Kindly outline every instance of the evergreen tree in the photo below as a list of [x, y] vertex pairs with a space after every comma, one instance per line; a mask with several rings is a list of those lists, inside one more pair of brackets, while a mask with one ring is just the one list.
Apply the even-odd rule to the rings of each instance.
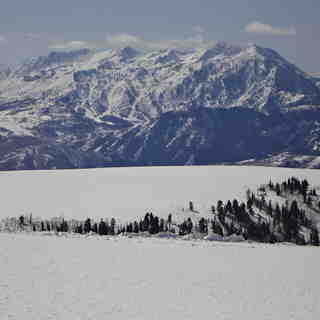
[[168, 228], [167, 226], [169, 232], [171, 232], [172, 218], [172, 214], [171, 213], [168, 215], [167, 224]]
[[237, 216], [239, 212], [239, 204], [237, 200], [235, 199], [234, 198], [232, 205], [232, 209], [234, 214]]
[[63, 218], [63, 220], [60, 227], [60, 231], [63, 232], [67, 232], [69, 231], [69, 227], [67, 221], [66, 222]]
[[91, 230], [91, 219], [89, 218], [88, 217], [85, 221], [84, 226], [84, 230], [83, 230], [85, 234], [89, 233]]
[[213, 233], [223, 236], [223, 231], [221, 227], [216, 221], [212, 221], [211, 224], [211, 228]]
[[128, 233], [132, 233], [133, 231], [133, 227], [132, 223], [128, 223], [130, 224], [127, 224], [126, 228], [126, 232]]
[[226, 213], [230, 213], [231, 214], [233, 212], [232, 207], [231, 201], [229, 200], [228, 199], [226, 206], [225, 207], [225, 211]]
[[207, 221], [202, 217], [199, 221], [199, 232], [202, 233], [206, 233], [208, 232], [207, 225]]
[[251, 198], [250, 197], [247, 201], [247, 208], [250, 209], [252, 208], [253, 204], [253, 202]]
[[98, 227], [98, 231], [99, 235], [107, 235], [108, 231], [107, 233], [107, 229], [105, 221], [102, 220], [104, 219], [101, 219], [99, 224]]
[[150, 217], [151, 218], [149, 213], [146, 213], [146, 214], [143, 221], [143, 231], [149, 231], [150, 225], [150, 219], [151, 221]]
[[155, 234], [159, 233], [159, 218], [157, 216], [155, 217], [152, 216], [150, 224], [150, 228], [149, 231], [151, 234]]
[[19, 218], [19, 223], [20, 227], [25, 225], [24, 215], [23, 217], [22, 214]]
[[310, 236], [310, 244], [313, 245], [318, 246], [320, 245], [319, 236], [318, 230], [316, 228], [312, 228]]
[[187, 219], [187, 221], [186, 225], [187, 231], [189, 234], [192, 233], [193, 225], [193, 223], [190, 217]]
[[270, 200], [267, 207], [266, 213], [270, 216], [274, 215], [273, 214], [273, 210], [271, 200]]
[[82, 224], [80, 224], [76, 226], [76, 233], [82, 234], [83, 233], [83, 229]]
[[159, 232], [164, 232], [165, 230], [165, 222], [163, 218], [161, 218], [159, 224]]
[[139, 225], [137, 221], [134, 221], [133, 230], [134, 233], [139, 233]]
[[111, 235], [115, 235], [115, 230], [116, 232], [115, 228], [116, 224], [116, 220], [113, 218], [111, 218], [110, 223], [110, 233]]

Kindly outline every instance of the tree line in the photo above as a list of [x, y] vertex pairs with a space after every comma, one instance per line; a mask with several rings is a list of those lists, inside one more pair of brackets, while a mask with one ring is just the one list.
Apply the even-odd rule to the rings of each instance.
[[[210, 214], [206, 217], [201, 217], [195, 209], [194, 203], [190, 200], [188, 208], [189, 212], [197, 215], [196, 219], [187, 218], [180, 223], [174, 221], [171, 213], [166, 218], [160, 217], [148, 211], [143, 218], [122, 224], [117, 222], [115, 218], [96, 221], [90, 217], [83, 221], [60, 219], [43, 220], [35, 219], [30, 216], [21, 216], [17, 219], [11, 219], [11, 224], [15, 226], [16, 230], [27, 230], [37, 232], [68, 232], [82, 234], [114, 235], [127, 234], [138, 234], [147, 233], [153, 235], [165, 232], [184, 236], [190, 234], [206, 235], [213, 233], [223, 237], [233, 235], [242, 235], [244, 239], [249, 240], [272, 243], [285, 241], [302, 245], [306, 244], [319, 245], [319, 233], [316, 226], [311, 219], [310, 212], [320, 215], [320, 208], [319, 197], [315, 189], [310, 188], [309, 182], [292, 177], [280, 184], [271, 181], [258, 189], [256, 193], [247, 190], [246, 201], [230, 200], [225, 202], [218, 200], [216, 204], [211, 206]], [[265, 198], [273, 193], [286, 200], [281, 205]]]

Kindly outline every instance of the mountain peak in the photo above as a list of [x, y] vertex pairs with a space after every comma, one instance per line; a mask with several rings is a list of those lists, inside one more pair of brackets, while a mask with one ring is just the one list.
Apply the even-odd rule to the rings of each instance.
[[266, 58], [269, 58], [275, 61], [287, 62], [279, 53], [274, 50], [270, 48], [266, 48], [258, 45], [254, 43], [249, 43], [245, 48], [246, 52], [250, 54], [258, 55], [262, 56]]
[[118, 50], [117, 49], [117, 54], [121, 56], [121, 58], [125, 60], [134, 58], [140, 54], [141, 53], [137, 50], [129, 46], [127, 46], [122, 48]]
[[54, 51], [50, 52], [47, 56], [41, 56], [37, 58], [33, 58], [23, 64], [18, 73], [29, 73], [34, 71], [38, 71], [42, 69], [50, 66], [57, 65], [65, 63], [71, 63], [76, 61], [79, 59], [84, 58], [89, 55], [92, 51], [89, 49], [84, 48], [82, 49], [67, 51]]
[[202, 54], [201, 60], [205, 61], [209, 59], [213, 58], [219, 55], [230, 56], [240, 53], [239, 52], [243, 49], [239, 46], [231, 45], [225, 42], [221, 41], [219, 41], [211, 48], [207, 49], [203, 55]]

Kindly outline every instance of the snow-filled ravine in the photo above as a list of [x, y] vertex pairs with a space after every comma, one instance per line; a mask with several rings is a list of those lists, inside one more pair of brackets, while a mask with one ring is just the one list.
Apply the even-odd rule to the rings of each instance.
[[245, 200], [247, 187], [254, 190], [263, 183], [267, 183], [269, 179], [280, 182], [289, 177], [295, 176], [301, 179], [306, 178], [313, 185], [320, 186], [320, 170], [257, 167], [225, 166], [190, 166], [182, 167], [108, 168], [104, 169], [41, 171], [22, 171], [0, 172], [0, 192], [1, 196], [0, 217], [26, 215], [32, 213], [34, 217], [39, 216], [43, 218], [61, 216], [68, 218], [102, 218], [113, 217], [124, 220], [145, 216], [146, 211], [151, 211], [157, 215], [167, 217], [168, 213], [182, 212], [182, 208], [188, 206], [189, 201], [194, 201], [195, 209], [204, 215], [209, 212], [212, 204], [216, 204], [218, 200], [226, 201], [234, 199]]
[[97, 237], [60, 237], [35, 234], [0, 234], [0, 320], [16, 320], [77, 319], [81, 320], [96, 319], [135, 319], [139, 320], [166, 319], [243, 319], [252, 320], [277, 319], [286, 320], [317, 319], [320, 315], [319, 274], [320, 255], [318, 247], [301, 247], [283, 244], [279, 245], [172, 240], [151, 238]]

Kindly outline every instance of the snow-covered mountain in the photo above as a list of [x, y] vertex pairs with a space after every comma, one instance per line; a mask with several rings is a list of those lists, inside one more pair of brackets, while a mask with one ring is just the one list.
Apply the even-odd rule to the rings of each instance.
[[178, 164], [207, 164], [225, 162], [234, 162], [252, 159], [260, 160], [279, 153], [288, 152], [299, 155], [319, 156], [320, 139], [320, 90], [315, 79], [288, 62], [273, 50], [252, 45], [241, 47], [219, 43], [212, 48], [182, 51], [170, 49], [146, 53], [141, 53], [130, 47], [117, 50], [95, 51], [85, 49], [69, 52], [52, 52], [48, 56], [32, 59], [13, 69], [1, 68], [0, 75], [0, 169], [69, 168], [123, 165]]

